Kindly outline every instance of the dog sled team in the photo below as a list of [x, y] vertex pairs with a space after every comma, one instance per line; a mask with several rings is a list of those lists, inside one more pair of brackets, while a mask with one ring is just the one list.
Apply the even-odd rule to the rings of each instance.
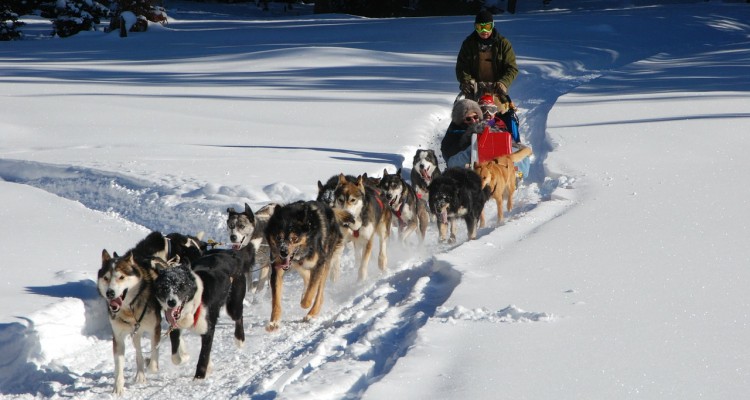
[[[223, 307], [235, 323], [234, 336], [238, 347], [244, 343], [243, 311], [246, 292], [259, 290], [269, 282], [271, 293], [271, 317], [265, 329], [270, 332], [279, 329], [282, 315], [282, 283], [285, 272], [292, 268], [301, 275], [304, 285], [300, 306], [308, 310], [305, 321], [315, 318], [322, 309], [326, 281], [339, 279], [341, 257], [347, 244], [352, 243], [360, 282], [366, 280], [371, 256], [377, 240], [377, 266], [386, 272], [388, 243], [393, 229], [397, 232], [399, 242], [408, 247], [412, 237], [422, 245], [432, 216], [438, 228], [440, 242], [455, 243], [458, 220], [465, 220], [469, 239], [476, 239], [478, 227], [484, 225], [483, 206], [492, 197], [497, 202], [498, 222], [503, 221], [503, 203], [510, 212], [518, 177], [515, 165], [532, 155], [529, 147], [519, 146], [515, 151], [487, 160], [452, 166], [441, 171], [436, 151], [429, 149], [417, 150], [413, 160], [409, 183], [404, 179], [401, 168], [390, 174], [386, 168], [380, 178], [339, 174], [318, 185], [317, 200], [268, 205], [254, 212], [246, 203], [244, 210], [227, 209], [227, 230], [230, 248], [220, 249], [198, 236], [153, 232], [121, 256], [103, 249], [97, 283], [98, 291], [107, 303], [113, 335], [115, 394], [124, 392], [124, 352], [126, 339], [130, 335], [136, 352], [136, 383], [145, 382], [146, 368], [152, 373], [158, 370], [159, 347], [162, 340], [162, 320], [167, 321], [164, 336], [169, 336], [172, 363], [181, 364], [189, 359], [181, 340], [182, 330], [190, 330], [202, 337], [194, 378], [203, 380], [211, 369], [211, 352], [216, 324]], [[499, 131], [501, 119], [488, 115], [511, 106], [495, 97], [493, 102], [456, 101], [450, 126], [443, 142], [442, 154], [449, 160], [467, 155], [474, 137], [490, 130]], [[142, 355], [141, 338], [146, 334], [151, 340], [150, 359]], [[459, 129], [466, 126], [457, 141], [450, 131]], [[259, 273], [257, 283], [251, 280], [255, 267]], [[481, 153], [474, 138], [474, 151]]]

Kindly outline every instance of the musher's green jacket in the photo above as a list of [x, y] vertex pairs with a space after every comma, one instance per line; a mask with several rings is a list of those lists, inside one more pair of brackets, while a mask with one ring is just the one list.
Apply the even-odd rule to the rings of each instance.
[[[494, 82], [502, 82], [508, 90], [518, 73], [515, 54], [509, 40], [499, 34], [494, 28], [490, 38], [492, 45], [492, 55], [494, 75], [495, 77]], [[475, 30], [463, 42], [458, 55], [456, 63], [456, 76], [459, 83], [471, 80], [478, 81], [479, 51], [480, 39]]]

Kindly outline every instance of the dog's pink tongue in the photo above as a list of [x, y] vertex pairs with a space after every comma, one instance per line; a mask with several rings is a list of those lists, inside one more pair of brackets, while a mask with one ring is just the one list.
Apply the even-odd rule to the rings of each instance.
[[448, 221], [447, 215], [448, 217], [447, 209], [443, 209], [441, 212], [441, 222], [444, 224], [446, 224]]
[[170, 309], [166, 310], [165, 315], [169, 325], [173, 327], [177, 327], [177, 318], [179, 315], [179, 309], [175, 308]]
[[116, 311], [120, 309], [122, 305], [123, 301], [124, 300], [120, 297], [118, 297], [110, 301], [109, 305], [112, 310]]
[[235, 250], [240, 250], [241, 248], [241, 243], [232, 243], [232, 249]]
[[423, 179], [425, 179], [425, 181], [429, 182], [431, 178], [427, 170], [426, 169], [422, 169], [421, 172], [421, 176], [422, 174]]
[[275, 268], [279, 268], [285, 270], [285, 271], [289, 269], [290, 267], [291, 260], [291, 256], [288, 257], [281, 262], [274, 265]]

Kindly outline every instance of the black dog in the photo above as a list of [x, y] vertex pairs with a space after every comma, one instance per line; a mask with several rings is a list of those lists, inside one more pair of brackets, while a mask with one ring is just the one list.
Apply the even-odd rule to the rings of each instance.
[[195, 375], [195, 379], [204, 379], [210, 368], [210, 355], [216, 323], [222, 306], [226, 306], [227, 313], [235, 322], [235, 336], [238, 347], [241, 347], [245, 339], [243, 321], [243, 303], [246, 291], [246, 270], [253, 267], [255, 250], [251, 244], [239, 250], [213, 251], [209, 254], [197, 259], [192, 265], [186, 261], [177, 266], [164, 268], [159, 268], [154, 287], [155, 296], [165, 312], [165, 316], [171, 330], [170, 337], [172, 348], [172, 359], [175, 364], [179, 364], [187, 357], [181, 345], [180, 335], [181, 329], [190, 329], [201, 335], [201, 348]]
[[[207, 250], [207, 243], [202, 241], [199, 237], [181, 234], [176, 232], [165, 235], [157, 231], [153, 231], [137, 244], [132, 250], [133, 254], [137, 261], [142, 262], [152, 258], [157, 257], [164, 261], [169, 261], [176, 257], [193, 261], [204, 255]], [[118, 257], [116, 251], [113, 257]]]
[[[429, 187], [429, 201], [431, 212], [436, 216], [439, 230], [439, 238], [441, 242], [447, 241], [453, 244], [456, 240], [456, 218], [461, 217], [466, 221], [469, 240], [476, 239], [477, 226], [481, 218], [485, 202], [489, 199], [491, 192], [489, 187], [482, 188], [481, 178], [473, 170], [457, 167], [447, 169], [440, 177], [435, 178]], [[450, 238], [446, 238], [449, 223], [451, 232]]]

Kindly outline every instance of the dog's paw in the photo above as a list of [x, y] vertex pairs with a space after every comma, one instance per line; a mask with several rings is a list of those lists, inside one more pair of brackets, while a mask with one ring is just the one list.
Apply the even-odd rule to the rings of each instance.
[[173, 354], [172, 353], [171, 359], [173, 364], [178, 365], [182, 364], [188, 361], [190, 358], [189, 354], [181, 352]]
[[280, 325], [279, 322], [269, 322], [265, 328], [267, 332], [273, 332], [279, 329]]
[[235, 338], [235, 343], [236, 347], [240, 349], [244, 347], [244, 340], [240, 340]]
[[122, 396], [124, 393], [124, 382], [119, 382], [114, 386], [112, 394], [113, 393], [116, 396]]
[[314, 315], [307, 314], [303, 319], [303, 322], [309, 322], [315, 319], [317, 317]]
[[155, 359], [146, 358], [146, 363], [148, 367], [148, 371], [152, 373], [158, 372], [158, 359], [153, 358]]
[[145, 373], [146, 372], [140, 371], [136, 373], [136, 374], [134, 382], [140, 384], [144, 383], [146, 382], [146, 378]]

